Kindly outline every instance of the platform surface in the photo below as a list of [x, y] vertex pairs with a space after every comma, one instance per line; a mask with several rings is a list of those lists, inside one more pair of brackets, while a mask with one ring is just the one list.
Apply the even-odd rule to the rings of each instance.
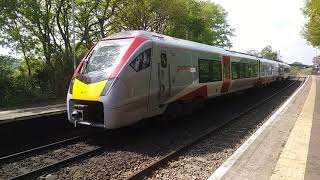
[[320, 76], [310, 76], [304, 86], [300, 89], [287, 105], [280, 108], [278, 113], [274, 117], [270, 117], [269, 121], [265, 127], [258, 130], [263, 129], [256, 137], [252, 136], [246, 141], [251, 141], [247, 147], [241, 147], [220, 167], [215, 171], [209, 179], [221, 179], [270, 180], [286, 180], [297, 179], [320, 180]]
[[19, 109], [9, 110], [0, 111], [0, 124], [8, 123], [16, 121], [25, 120], [40, 117], [53, 115], [65, 113], [66, 111], [66, 104], [58, 104], [54, 105], [51, 105], [38, 107], [26, 108]]

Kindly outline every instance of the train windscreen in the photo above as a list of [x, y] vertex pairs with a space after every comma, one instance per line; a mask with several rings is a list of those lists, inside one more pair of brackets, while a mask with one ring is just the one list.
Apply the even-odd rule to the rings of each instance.
[[82, 69], [82, 74], [91, 75], [99, 75], [103, 74], [107, 76], [111, 73], [114, 66], [118, 64], [132, 42], [134, 40], [130, 39], [123, 39], [121, 40], [116, 40], [100, 41], [93, 49], [86, 60]]

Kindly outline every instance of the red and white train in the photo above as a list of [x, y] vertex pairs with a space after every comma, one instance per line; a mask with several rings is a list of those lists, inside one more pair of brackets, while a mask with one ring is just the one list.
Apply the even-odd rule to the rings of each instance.
[[187, 103], [195, 103], [202, 100], [250, 88], [257, 85], [267, 84], [274, 81], [288, 77], [290, 67], [286, 64], [230, 51], [220, 48], [145, 31], [129, 31], [112, 35], [99, 41], [82, 60], [72, 78], [67, 96], [67, 108], [69, 121], [75, 125], [80, 124], [110, 129], [114, 129], [130, 125], [142, 119], [162, 114], [175, 107], [182, 106]]

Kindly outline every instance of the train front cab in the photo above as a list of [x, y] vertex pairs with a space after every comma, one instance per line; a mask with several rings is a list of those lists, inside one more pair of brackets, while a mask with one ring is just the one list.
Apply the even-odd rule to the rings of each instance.
[[91, 50], [78, 67], [72, 79], [67, 97], [68, 120], [76, 126], [79, 124], [112, 129], [123, 127], [134, 123], [147, 114], [148, 108], [149, 87], [151, 70], [152, 42], [146, 38], [138, 36], [133, 38], [110, 39], [102, 40]]

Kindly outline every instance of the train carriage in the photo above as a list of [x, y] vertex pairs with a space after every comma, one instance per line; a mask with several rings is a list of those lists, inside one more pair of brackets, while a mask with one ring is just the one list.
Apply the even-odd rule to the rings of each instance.
[[280, 80], [289, 79], [290, 77], [290, 66], [287, 64], [279, 62], [279, 74]]
[[230, 92], [233, 92], [242, 90], [250, 88], [256, 85], [259, 79], [259, 62], [257, 58], [252, 56], [236, 53], [235, 52], [231, 58], [231, 77], [232, 81], [230, 89]]
[[[116, 34], [103, 39], [86, 55], [79, 65], [72, 78], [67, 96], [68, 114], [69, 121], [76, 125], [80, 124], [113, 129], [130, 125], [142, 119], [166, 113], [170, 110], [178, 110], [182, 104], [195, 103], [196, 101], [246, 89], [255, 86], [258, 82], [269, 83], [277, 79], [279, 75], [279, 68], [277, 62], [272, 61], [238, 53], [211, 46], [144, 31], [130, 31]], [[263, 70], [258, 69], [263, 66]]]
[[263, 84], [268, 84], [275, 81], [279, 79], [279, 62], [278, 62], [271, 60], [259, 58], [260, 68], [260, 83]]

